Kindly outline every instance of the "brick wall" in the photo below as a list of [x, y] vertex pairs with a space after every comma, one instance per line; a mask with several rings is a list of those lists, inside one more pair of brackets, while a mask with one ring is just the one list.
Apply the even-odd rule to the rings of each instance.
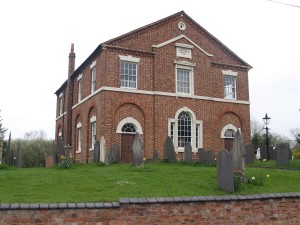
[[107, 203], [76, 203], [42, 204], [0, 204], [0, 224], [74, 224], [78, 225], [83, 224], [108, 225], [139, 224], [202, 224], [200, 225], [218, 224], [300, 224], [300, 193], [289, 193], [285, 194], [244, 195], [188, 197], [131, 199], [120, 199], [119, 202]]

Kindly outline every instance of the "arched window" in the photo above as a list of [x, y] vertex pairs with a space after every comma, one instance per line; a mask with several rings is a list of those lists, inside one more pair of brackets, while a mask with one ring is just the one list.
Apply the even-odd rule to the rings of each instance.
[[196, 116], [192, 110], [191, 110], [187, 107], [181, 107], [176, 113], [174, 118], [169, 118], [168, 121], [168, 134], [171, 138], [173, 141], [175, 149], [178, 152], [183, 152], [186, 144], [188, 141], [192, 146], [193, 152], [197, 152], [197, 149], [203, 147], [203, 140], [202, 136], [203, 134], [202, 127], [203, 121], [199, 120], [196, 120]]
[[121, 129], [123, 133], [135, 133], [136, 131], [136, 130], [135, 126], [131, 123], [127, 123], [123, 125], [122, 129]]
[[185, 147], [185, 146], [187, 142], [191, 143], [191, 116], [186, 112], [181, 112], [178, 117], [178, 147]]
[[224, 136], [227, 138], [234, 138], [235, 134], [235, 131], [232, 129], [227, 129], [225, 132]]

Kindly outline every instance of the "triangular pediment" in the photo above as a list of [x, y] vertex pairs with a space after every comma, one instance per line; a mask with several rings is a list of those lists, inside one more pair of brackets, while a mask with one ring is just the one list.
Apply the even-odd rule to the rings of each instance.
[[165, 46], [178, 40], [183, 38], [187, 40], [189, 42], [194, 46], [204, 53], [206, 55], [210, 57], [211, 57], [214, 55], [207, 52], [202, 48], [199, 46], [189, 38], [186, 36], [182, 34], [178, 36], [171, 39], [165, 41], [157, 45], [152, 45], [153, 48], [159, 48]]

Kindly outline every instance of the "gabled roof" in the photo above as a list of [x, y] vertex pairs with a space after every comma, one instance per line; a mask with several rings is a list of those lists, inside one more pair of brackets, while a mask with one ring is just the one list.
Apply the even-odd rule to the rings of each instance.
[[[203, 31], [205, 33], [220, 46], [226, 50], [224, 51], [226, 51], [234, 57], [247, 68], [251, 70], [252, 66], [242, 59], [225, 45], [219, 40], [200, 25], [190, 17], [183, 11], [179, 11], [179, 12], [152, 23], [149, 24], [134, 30], [119, 36], [104, 42], [98, 45], [97, 47], [89, 57], [75, 70], [71, 76], [71, 77], [84, 67], [84, 66], [91, 58], [94, 54], [101, 51], [102, 47], [109, 45], [119, 40], [121, 40], [130, 36], [138, 35], [140, 32], [153, 26], [164, 23], [174, 18], [179, 16], [183, 16], [194, 23], [198, 29]], [[66, 86], [67, 82], [66, 80], [61, 86], [55, 93], [56, 94], [57, 94]], [[208, 56], [212, 56], [212, 54], [208, 53], [200, 47], [193, 42], [194, 45], [202, 51]], [[184, 37], [191, 42], [192, 42], [189, 38], [184, 35], [180, 38]], [[155, 45], [152, 47], [156, 47], [159, 45]], [[160, 43], [163, 44], [165, 43]]]

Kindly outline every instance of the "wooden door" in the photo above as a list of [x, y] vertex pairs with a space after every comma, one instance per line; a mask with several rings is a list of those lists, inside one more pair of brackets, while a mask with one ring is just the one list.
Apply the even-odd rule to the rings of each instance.
[[224, 143], [224, 148], [229, 151], [231, 150], [233, 144], [233, 140], [235, 139], [232, 138], [226, 138], [224, 139], [225, 145]]
[[122, 134], [121, 137], [121, 161], [125, 163], [131, 163], [132, 161], [133, 152], [132, 147], [135, 138], [135, 134]]

